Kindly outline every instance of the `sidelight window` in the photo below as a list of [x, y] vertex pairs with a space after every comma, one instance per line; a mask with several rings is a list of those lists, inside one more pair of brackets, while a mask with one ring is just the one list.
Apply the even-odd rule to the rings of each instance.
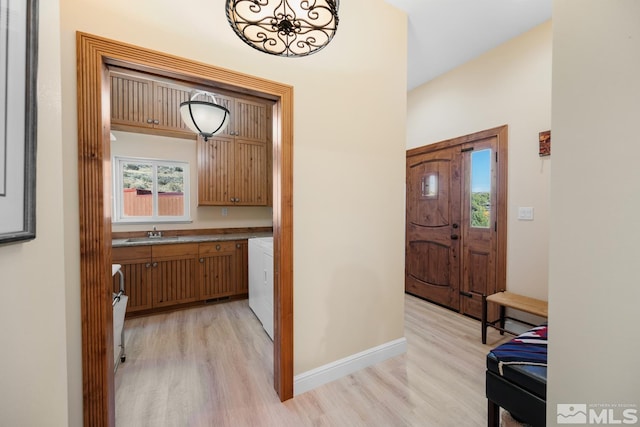
[[113, 203], [113, 222], [118, 223], [147, 222], [179, 222], [190, 221], [189, 208], [189, 164], [185, 162], [135, 158], [114, 157], [113, 162], [114, 168]]
[[470, 215], [471, 223], [471, 227], [480, 228], [489, 228], [491, 221], [491, 182], [492, 174], [491, 149], [486, 149], [482, 150], [471, 152], [471, 172], [470, 176], [471, 182], [471, 199], [470, 204], [471, 210]]

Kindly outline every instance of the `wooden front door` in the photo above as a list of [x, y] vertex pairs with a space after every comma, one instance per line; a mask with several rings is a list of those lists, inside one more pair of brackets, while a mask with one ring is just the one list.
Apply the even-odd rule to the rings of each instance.
[[475, 318], [480, 318], [482, 295], [488, 295], [505, 288], [506, 278], [506, 159], [507, 127], [503, 126], [474, 134], [407, 151], [406, 246], [405, 291]]
[[407, 219], [406, 242], [406, 291], [457, 310], [459, 306], [459, 294], [460, 264], [459, 255], [460, 242], [459, 238], [460, 208], [460, 160], [456, 148], [449, 148], [409, 158], [407, 164]]

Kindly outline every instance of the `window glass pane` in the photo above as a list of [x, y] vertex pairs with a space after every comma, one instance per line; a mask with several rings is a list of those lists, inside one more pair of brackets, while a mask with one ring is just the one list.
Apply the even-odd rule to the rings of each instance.
[[158, 216], [184, 216], [184, 169], [180, 166], [159, 165], [157, 169], [158, 197]]
[[123, 162], [121, 170], [122, 172], [123, 192], [122, 196], [123, 216], [127, 217], [146, 216], [151, 216], [153, 211], [153, 198], [152, 194], [153, 186], [153, 172], [152, 165], [138, 162]]
[[471, 226], [478, 228], [488, 228], [491, 220], [491, 169], [492, 165], [491, 160], [491, 149], [484, 149], [486, 150], [475, 151], [471, 153], [471, 213]]

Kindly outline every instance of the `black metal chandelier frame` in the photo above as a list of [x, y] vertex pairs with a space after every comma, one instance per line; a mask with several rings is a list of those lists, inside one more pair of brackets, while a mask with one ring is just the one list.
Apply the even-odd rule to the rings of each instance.
[[338, 16], [339, 0], [226, 0], [226, 14], [229, 23], [239, 37], [248, 45], [263, 52], [273, 55], [289, 57], [295, 57], [306, 56], [317, 52], [326, 46], [334, 37], [339, 21]]

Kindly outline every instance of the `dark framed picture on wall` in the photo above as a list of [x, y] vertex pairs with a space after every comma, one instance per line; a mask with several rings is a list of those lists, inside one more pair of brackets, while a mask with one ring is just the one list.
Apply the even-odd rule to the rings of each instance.
[[37, 68], [38, 0], [0, 0], [0, 244], [30, 240], [35, 238], [36, 215], [35, 210], [37, 103]]

